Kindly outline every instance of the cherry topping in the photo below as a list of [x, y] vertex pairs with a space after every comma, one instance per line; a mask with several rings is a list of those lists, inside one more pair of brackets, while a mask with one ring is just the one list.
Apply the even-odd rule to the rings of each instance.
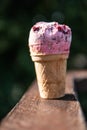
[[69, 51], [69, 49], [67, 48], [65, 48], [64, 51]]
[[33, 31], [39, 31], [40, 27], [38, 27], [34, 26], [33, 29]]
[[59, 25], [55, 22], [54, 25], [56, 27]]
[[63, 30], [61, 26], [58, 26], [58, 30], [60, 31], [64, 31]]
[[69, 30], [66, 32], [69, 34], [72, 32]]
[[63, 25], [63, 28], [66, 29], [66, 25]]

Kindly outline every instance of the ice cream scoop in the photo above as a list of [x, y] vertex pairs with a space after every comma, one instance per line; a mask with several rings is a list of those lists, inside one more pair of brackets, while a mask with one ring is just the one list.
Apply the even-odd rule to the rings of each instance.
[[43, 22], [39, 22], [37, 23], [31, 28], [29, 42], [30, 51], [33, 56], [35, 54], [40, 55], [55, 54], [69, 54], [69, 52], [71, 41], [71, 30], [67, 25], [63, 25], [59, 24], [56, 22], [49, 22], [51, 23]]
[[55, 98], [59, 98], [65, 95], [65, 85], [66, 73], [67, 59], [69, 55], [71, 42], [72, 36], [71, 30], [67, 25], [63, 25], [59, 24], [56, 22], [38, 22], [31, 28], [29, 36], [29, 44], [30, 54], [33, 61], [34, 61], [36, 73], [37, 79], [40, 95], [43, 98], [50, 99]]

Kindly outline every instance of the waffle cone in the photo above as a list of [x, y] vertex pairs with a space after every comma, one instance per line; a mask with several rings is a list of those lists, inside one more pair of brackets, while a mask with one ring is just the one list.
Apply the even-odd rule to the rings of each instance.
[[37, 79], [40, 95], [43, 98], [49, 99], [52, 98], [50, 99], [55, 98], [59, 98], [63, 96], [64, 96], [65, 92], [65, 85], [66, 71], [66, 67], [68, 55], [64, 55], [60, 54], [62, 55], [51, 55], [41, 56], [43, 55], [32, 56], [32, 60], [34, 61], [36, 73]]

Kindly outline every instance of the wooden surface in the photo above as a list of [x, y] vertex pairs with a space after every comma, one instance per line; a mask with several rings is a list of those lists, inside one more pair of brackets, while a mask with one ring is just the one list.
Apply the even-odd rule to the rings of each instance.
[[84, 117], [83, 117], [79, 102], [77, 100], [73, 90], [73, 80], [76, 78], [82, 78], [87, 77], [87, 72], [83, 71], [85, 72], [72, 72], [67, 74], [66, 83], [66, 92], [65, 96], [59, 99], [51, 100], [45, 100], [40, 98], [38, 93], [37, 84], [35, 81], [31, 86], [31, 88], [27, 91], [19, 102], [6, 117], [6, 118], [2, 120], [0, 127], [0, 130], [86, 130], [85, 122], [84, 121]]

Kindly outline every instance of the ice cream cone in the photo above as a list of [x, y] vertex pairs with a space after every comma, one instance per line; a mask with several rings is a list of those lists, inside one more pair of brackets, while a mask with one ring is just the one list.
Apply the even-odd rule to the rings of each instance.
[[[67, 59], [69, 55], [69, 51], [71, 39], [71, 32], [68, 26], [62, 25], [64, 26], [59, 25], [55, 22], [54, 22], [50, 24], [42, 22], [41, 22], [37, 24], [39, 25], [37, 26], [33, 26], [33, 28], [31, 29], [29, 41], [29, 45], [32, 61], [34, 61], [36, 73], [37, 79], [40, 95], [43, 98], [48, 99], [59, 98], [65, 95], [65, 85], [66, 73], [67, 63]], [[51, 27], [51, 31], [50, 29]], [[41, 32], [40, 30], [41, 28]]]
[[35, 64], [35, 68], [37, 77], [38, 85], [40, 93], [40, 96], [43, 98], [58, 98], [64, 96], [65, 92], [65, 86], [66, 72], [66, 68], [67, 60], [68, 56], [66, 55], [47, 55], [49, 56], [45, 55], [47, 56], [32, 56], [32, 60], [33, 60]]

